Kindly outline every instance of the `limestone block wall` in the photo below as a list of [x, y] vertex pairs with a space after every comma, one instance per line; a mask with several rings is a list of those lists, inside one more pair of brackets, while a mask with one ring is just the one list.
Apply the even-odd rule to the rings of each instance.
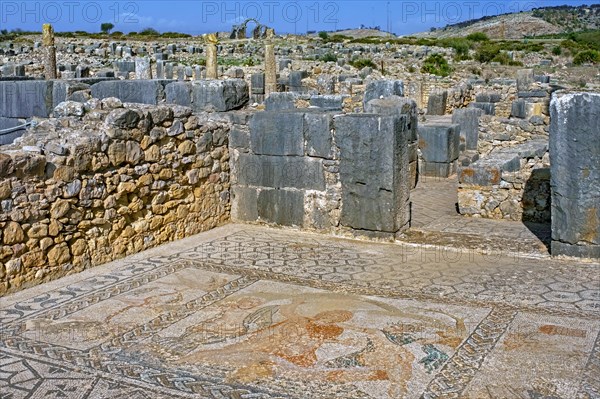
[[600, 259], [600, 93], [572, 93], [558, 92], [553, 95], [551, 106], [550, 149], [552, 180], [552, 238], [551, 251], [553, 255], [565, 255]]
[[316, 109], [290, 109], [260, 112], [253, 115], [248, 126], [236, 126], [231, 134], [232, 168], [232, 220], [266, 223], [335, 232], [388, 237], [407, 228], [410, 218], [409, 124], [407, 115], [394, 117], [375, 114], [343, 114]]
[[478, 217], [547, 223], [550, 221], [550, 176], [548, 146], [548, 142], [544, 140], [534, 140], [514, 147], [499, 149], [491, 153], [468, 166], [459, 168], [458, 206], [460, 214]]
[[228, 222], [230, 213], [229, 188], [229, 151], [228, 147], [230, 123], [212, 121], [193, 114], [191, 108], [176, 106], [145, 106], [138, 104], [123, 104], [114, 97], [103, 100], [90, 100], [84, 104], [73, 102], [61, 103], [54, 112], [63, 117], [43, 121], [20, 139], [19, 145], [3, 147], [0, 156], [0, 294], [46, 281], [135, 253], [165, 242], [183, 238]]

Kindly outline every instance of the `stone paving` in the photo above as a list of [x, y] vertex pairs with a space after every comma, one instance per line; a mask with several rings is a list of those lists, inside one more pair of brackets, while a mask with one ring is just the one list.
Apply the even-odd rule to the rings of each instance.
[[551, 234], [550, 224], [526, 223], [515, 221], [488, 219], [462, 216], [457, 212], [457, 179], [455, 175], [448, 178], [421, 177], [416, 189], [411, 191], [412, 211], [411, 229], [405, 236], [404, 241], [420, 244], [431, 244], [441, 246], [449, 246], [482, 251], [492, 252], [496, 251], [505, 252], [509, 251], [528, 256], [548, 257]]
[[396, 243], [378, 243], [343, 239], [286, 229], [232, 224], [0, 299], [0, 398], [15, 398], [459, 398], [600, 398], [600, 264], [592, 262], [528, 257], [511, 252], [482, 254], [475, 250]]

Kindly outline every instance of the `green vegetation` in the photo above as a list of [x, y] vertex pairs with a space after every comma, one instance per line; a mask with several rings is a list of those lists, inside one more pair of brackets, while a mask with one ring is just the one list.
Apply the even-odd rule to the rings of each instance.
[[579, 65], [587, 63], [596, 64], [600, 63], [600, 52], [593, 50], [585, 50], [576, 54], [573, 60], [574, 65]]
[[318, 33], [318, 36], [322, 39], [324, 43], [341, 43], [351, 39], [353, 38], [344, 35], [336, 34], [330, 36], [327, 32], [323, 31], [322, 31]]
[[377, 67], [373, 62], [372, 60], [363, 58], [358, 58], [358, 59], [351, 61], [350, 64], [354, 67], [358, 69], [362, 69], [366, 67], [377, 68]]
[[425, 61], [421, 69], [421, 73], [428, 73], [444, 77], [449, 75], [452, 70], [446, 59], [440, 54], [431, 54]]
[[109, 34], [108, 33], [114, 28], [114, 24], [110, 23], [111, 22], [101, 23], [101, 32]]
[[475, 42], [489, 41], [489, 38], [485, 33], [481, 32], [475, 32], [470, 34], [465, 38], [468, 40]]
[[338, 57], [335, 54], [331, 53], [327, 53], [323, 55], [319, 58], [319, 60], [325, 62], [336, 62], [338, 61]]
[[158, 31], [153, 28], [146, 28], [144, 29], [138, 33], [141, 36], [159, 36], [160, 34]]
[[552, 50], [552, 54], [557, 55], [557, 56], [561, 55], [562, 51], [561, 47], [559, 46], [554, 46]]

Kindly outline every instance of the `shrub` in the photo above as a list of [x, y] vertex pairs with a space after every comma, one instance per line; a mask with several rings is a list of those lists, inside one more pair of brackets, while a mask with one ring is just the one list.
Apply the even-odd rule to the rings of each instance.
[[160, 36], [164, 38], [188, 38], [192, 36], [189, 34], [174, 32], [165, 32], [160, 35]]
[[421, 70], [422, 73], [428, 73], [440, 76], [447, 76], [451, 73], [451, 68], [448, 63], [446, 59], [440, 54], [433, 54], [425, 60]]
[[595, 64], [600, 63], [600, 52], [599, 52], [595, 50], [585, 50], [576, 54], [572, 62], [576, 65], [580, 65], [586, 63], [590, 63]]
[[327, 33], [328, 32], [322, 31], [318, 33], [318, 35], [321, 39], [326, 40], [329, 38], [329, 34]]
[[338, 57], [335, 54], [331, 53], [326, 53], [320, 57], [320, 60], [324, 62], [336, 62], [338, 61]]
[[557, 56], [561, 55], [562, 51], [560, 46], [555, 46], [552, 50], [552, 54], [557, 55]]
[[363, 59], [359, 58], [351, 62], [350, 64], [354, 67], [358, 69], [362, 69], [366, 67], [377, 68], [373, 61], [369, 59]]
[[161, 34], [156, 30], [152, 28], [146, 28], [139, 32], [139, 35], [146, 36], [157, 36]]
[[491, 43], [480, 46], [475, 55], [476, 60], [482, 63], [487, 63], [491, 61], [499, 54], [500, 50], [499, 46]]
[[489, 41], [489, 38], [485, 33], [481, 32], [476, 32], [469, 34], [466, 38], [466, 39], [471, 41], [478, 42]]

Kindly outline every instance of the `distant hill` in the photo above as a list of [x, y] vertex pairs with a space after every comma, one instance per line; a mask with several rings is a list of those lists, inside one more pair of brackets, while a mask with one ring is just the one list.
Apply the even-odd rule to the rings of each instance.
[[434, 37], [438, 38], [466, 36], [475, 32], [484, 32], [492, 39], [519, 39], [529, 36], [537, 36], [593, 29], [600, 29], [600, 4], [593, 5], [546, 7], [532, 10], [532, 11], [491, 16], [462, 22], [427, 32], [420, 33], [412, 36], [425, 37]]

